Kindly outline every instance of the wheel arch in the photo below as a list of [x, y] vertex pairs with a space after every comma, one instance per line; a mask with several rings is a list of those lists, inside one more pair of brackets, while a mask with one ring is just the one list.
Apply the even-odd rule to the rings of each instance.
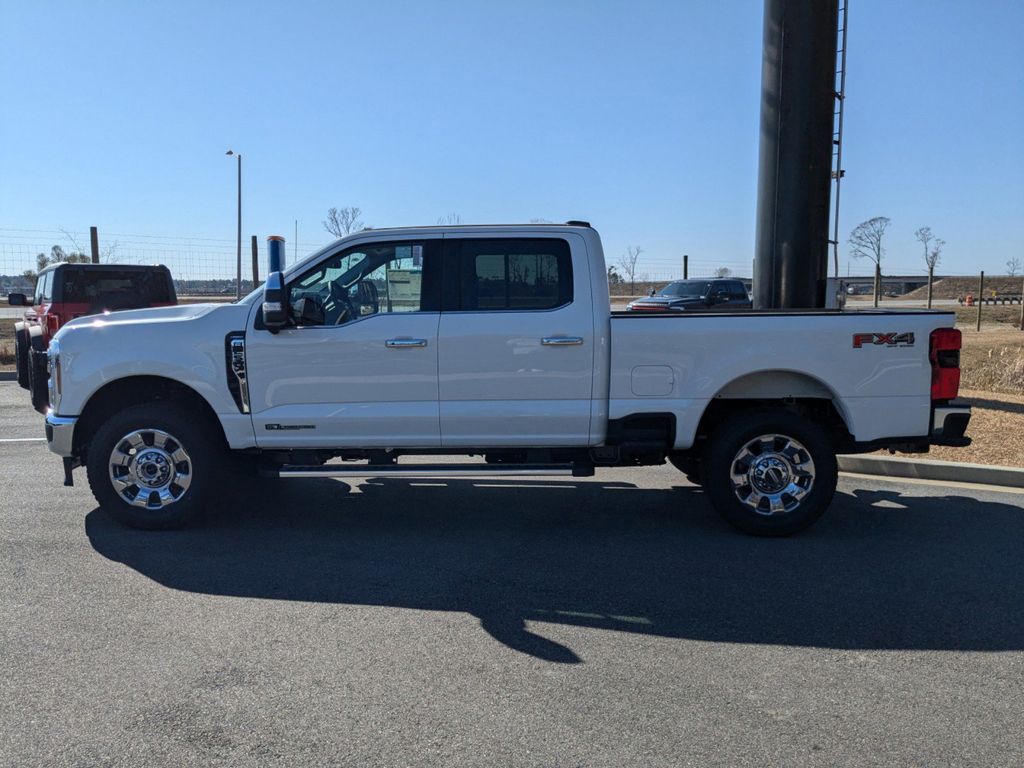
[[839, 448], [854, 441], [850, 416], [841, 398], [828, 384], [819, 378], [801, 371], [777, 369], [757, 371], [739, 376], [721, 387], [707, 404], [699, 420], [695, 436], [695, 442], [704, 440], [723, 419], [731, 416], [738, 410], [747, 410], [773, 408], [789, 411], [825, 423], [831, 430], [834, 443]]
[[185, 404], [200, 419], [216, 425], [216, 433], [226, 447], [227, 441], [221, 421], [213, 407], [201, 394], [187, 384], [165, 377], [150, 375], [135, 375], [115, 379], [106, 383], [90, 396], [81, 412], [75, 429], [73, 451], [82, 459], [90, 440], [104, 420], [114, 413], [129, 406], [157, 401], [171, 401]]

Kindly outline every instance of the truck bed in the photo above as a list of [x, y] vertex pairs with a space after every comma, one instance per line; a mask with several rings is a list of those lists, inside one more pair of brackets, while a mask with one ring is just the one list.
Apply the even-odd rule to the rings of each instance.
[[659, 411], [672, 414], [677, 422], [677, 448], [689, 448], [705, 407], [715, 398], [823, 398], [831, 400], [856, 440], [866, 442], [885, 437], [928, 435], [931, 425], [929, 338], [933, 330], [954, 325], [954, 314], [942, 311], [914, 310], [786, 310], [686, 313], [610, 313], [610, 347], [609, 418], [622, 418], [636, 412]]

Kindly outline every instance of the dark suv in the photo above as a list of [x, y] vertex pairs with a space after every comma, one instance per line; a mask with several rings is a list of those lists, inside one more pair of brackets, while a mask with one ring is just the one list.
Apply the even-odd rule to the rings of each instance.
[[731, 279], [691, 279], [672, 282], [651, 296], [635, 300], [627, 305], [627, 311], [667, 312], [752, 309], [751, 299], [742, 280]]
[[78, 317], [120, 310], [176, 305], [177, 299], [171, 275], [167, 267], [160, 265], [147, 266], [58, 263], [42, 270], [38, 275], [34, 296], [30, 298], [22, 293], [12, 293], [7, 297], [10, 305], [27, 307], [23, 320], [15, 323], [15, 346], [18, 383], [32, 393], [33, 405], [38, 408], [46, 406], [46, 350], [52, 337], [62, 325]]

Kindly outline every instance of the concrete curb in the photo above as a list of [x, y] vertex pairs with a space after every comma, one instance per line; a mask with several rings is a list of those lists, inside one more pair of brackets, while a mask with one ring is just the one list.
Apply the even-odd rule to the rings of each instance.
[[0, 381], [17, 381], [17, 375], [16, 371], [0, 371]]
[[1001, 466], [864, 455], [838, 456], [839, 471], [899, 478], [908, 478], [944, 482], [957, 482], [1001, 486], [1013, 488], [1024, 488], [1024, 469]]

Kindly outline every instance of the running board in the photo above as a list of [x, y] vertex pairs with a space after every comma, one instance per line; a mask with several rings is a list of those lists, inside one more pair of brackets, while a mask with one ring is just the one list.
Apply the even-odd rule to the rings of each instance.
[[420, 478], [436, 476], [455, 477], [561, 476], [589, 477], [594, 475], [594, 466], [567, 464], [396, 464], [379, 465], [358, 464], [354, 465], [320, 465], [308, 466], [286, 465], [277, 470], [268, 472], [272, 476], [283, 478], [322, 478], [383, 476], [405, 478]]

